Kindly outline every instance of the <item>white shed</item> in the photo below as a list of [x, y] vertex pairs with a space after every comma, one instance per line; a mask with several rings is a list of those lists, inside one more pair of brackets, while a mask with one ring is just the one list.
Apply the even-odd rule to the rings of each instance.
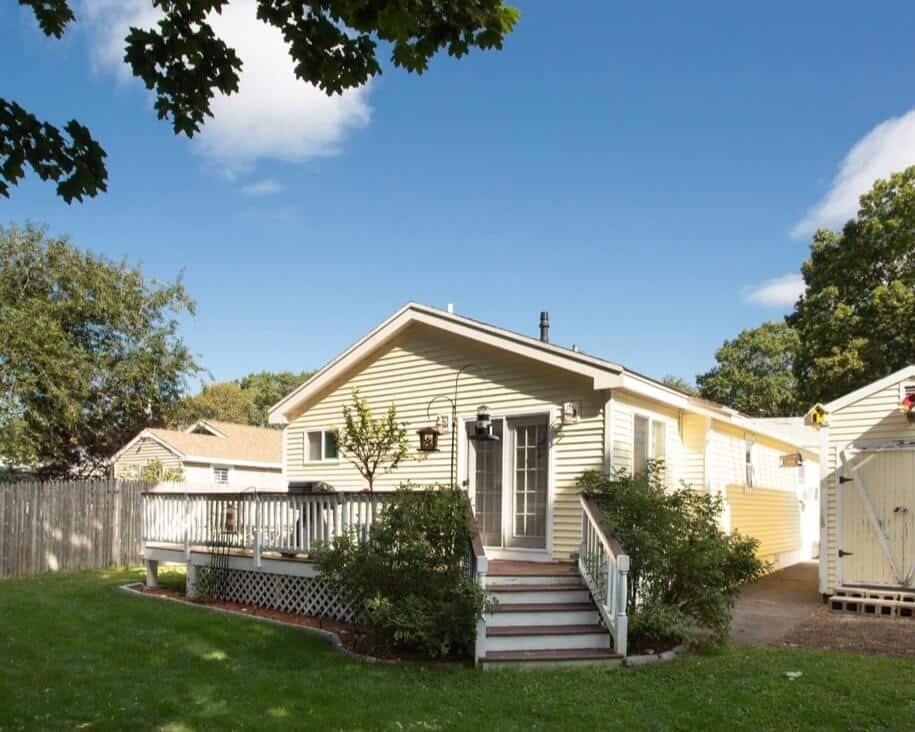
[[906, 603], [908, 615], [915, 609], [915, 595], [912, 591], [915, 574], [915, 412], [909, 414], [903, 404], [908, 395], [915, 395], [915, 368], [914, 364], [822, 406], [826, 414], [827, 426], [821, 430], [821, 492], [826, 498], [822, 503], [821, 528], [820, 589], [825, 596], [870, 598], [867, 612], [886, 615], [897, 614], [898, 603]]

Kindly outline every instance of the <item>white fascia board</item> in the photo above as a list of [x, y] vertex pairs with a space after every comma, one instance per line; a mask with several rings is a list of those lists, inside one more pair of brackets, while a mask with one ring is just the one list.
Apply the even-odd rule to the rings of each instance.
[[675, 390], [656, 382], [628, 371], [624, 371], [622, 375], [622, 388], [631, 393], [657, 401], [678, 409], [689, 409], [689, 400], [687, 396]]
[[185, 429], [185, 433], [192, 433], [197, 429], [201, 427], [207, 430], [214, 436], [225, 438], [228, 436], [216, 428], [204, 419], [200, 419]]
[[182, 458], [185, 463], [199, 463], [208, 465], [248, 467], [282, 470], [283, 466], [281, 462], [271, 462], [247, 460], [241, 460], [233, 458], [220, 458], [204, 456], [191, 455], [187, 455]]
[[898, 382], [911, 378], [915, 375], [915, 365], [911, 365], [893, 373], [823, 405], [828, 414], [846, 407]]

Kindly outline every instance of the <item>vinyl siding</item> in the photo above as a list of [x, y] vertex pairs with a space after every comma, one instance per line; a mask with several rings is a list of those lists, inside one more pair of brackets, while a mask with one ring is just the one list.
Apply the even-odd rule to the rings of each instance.
[[797, 495], [794, 491], [786, 491], [761, 488], [747, 490], [743, 485], [727, 486], [727, 498], [731, 512], [731, 531], [754, 537], [760, 541], [757, 556], [767, 562], [778, 563], [780, 555], [797, 552], [801, 544], [801, 514], [799, 510]]
[[665, 425], [666, 454], [665, 461], [668, 485], [679, 487], [683, 473], [682, 469], [681, 440], [679, 426], [679, 410], [635, 395], [615, 390], [613, 399], [612, 420], [614, 436], [612, 470], [632, 473], [633, 463], [634, 415], [640, 414], [649, 418], [662, 421]]
[[826, 592], [832, 592], [838, 583], [837, 568], [837, 555], [839, 548], [838, 514], [839, 510], [836, 491], [841, 451], [850, 444], [857, 443], [861, 444], [876, 443], [899, 439], [915, 440], [915, 426], [908, 422], [900, 407], [900, 381], [829, 415], [829, 440], [826, 455], [826, 510], [823, 542], [826, 547], [827, 569], [827, 581]]
[[[456, 371], [466, 364], [475, 364], [459, 378], [459, 418], [473, 418], [478, 405], [487, 404], [492, 415], [549, 412], [552, 423], [557, 423], [559, 405], [564, 401], [581, 400], [581, 421], [561, 428], [550, 450], [553, 482], [553, 556], [566, 559], [580, 542], [580, 507], [576, 482], [584, 470], [603, 468], [603, 417], [604, 395], [594, 391], [592, 381], [499, 350], [478, 344], [420, 325], [414, 325], [308, 404], [285, 428], [287, 478], [291, 481], [326, 481], [339, 490], [365, 490], [365, 481], [347, 460], [306, 463], [303, 449], [307, 431], [333, 428], [342, 425], [342, 406], [351, 402], [351, 389], [358, 388], [376, 414], [382, 413], [392, 402], [397, 405], [398, 417], [407, 424], [412, 454], [395, 472], [375, 477], [377, 490], [393, 489], [407, 480], [420, 485], [448, 483], [452, 433], [440, 436], [438, 453], [419, 456], [416, 430], [429, 424], [438, 415], [450, 415], [450, 405], [443, 398], [431, 406], [431, 421], [426, 408], [436, 395], [453, 396]], [[459, 455], [459, 468], [465, 464], [465, 455]]]
[[705, 471], [705, 452], [708, 424], [708, 419], [700, 415], [684, 414], [681, 421], [682, 429], [682, 456], [681, 477], [684, 484], [694, 491], [705, 493], [707, 489]]
[[[711, 493], [725, 496], [728, 516], [728, 529], [761, 540], [757, 553], [762, 560], [773, 562], [776, 566], [812, 557], [816, 549], [819, 506], [817, 494], [801, 483], [801, 469], [797, 467], [781, 467], [781, 456], [797, 451], [797, 447], [713, 420], [709, 451]], [[754, 482], [752, 488], [746, 487], [746, 447], [748, 438], [753, 441]], [[819, 469], [817, 461], [806, 455], [806, 475], [815, 476]]]
[[114, 464], [114, 472], [117, 477], [123, 469], [134, 467], [140, 468], [157, 459], [167, 468], [178, 468], [181, 464], [180, 458], [173, 452], [164, 447], [159, 443], [152, 439], [144, 437], [122, 454]]

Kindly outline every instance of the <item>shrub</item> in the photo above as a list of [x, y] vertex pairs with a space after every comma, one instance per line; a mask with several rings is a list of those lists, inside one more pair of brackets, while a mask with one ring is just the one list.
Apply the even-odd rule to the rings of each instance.
[[467, 498], [459, 489], [435, 488], [416, 491], [403, 488], [380, 510], [367, 541], [360, 542], [355, 534], [347, 534], [318, 549], [315, 560], [318, 567], [331, 586], [356, 608], [356, 620], [367, 632], [372, 651], [378, 653], [408, 651], [432, 658], [472, 653], [477, 624], [485, 609], [485, 593], [469, 575], [468, 564], [472, 524], [465, 510]]
[[607, 527], [617, 538], [630, 558], [628, 606], [632, 616], [630, 624], [633, 634], [641, 632], [655, 638], [666, 636], [688, 641], [703, 631], [718, 643], [727, 639], [733, 605], [741, 586], [760, 577], [767, 567], [755, 556], [758, 540], [737, 534], [726, 535], [719, 529], [719, 520], [723, 507], [720, 497], [701, 494], [687, 489], [671, 491], [665, 489], [663, 462], [653, 462], [645, 473], [634, 476], [622, 473], [610, 477], [594, 472], [586, 473], [579, 482], [583, 492], [596, 498], [602, 509]]

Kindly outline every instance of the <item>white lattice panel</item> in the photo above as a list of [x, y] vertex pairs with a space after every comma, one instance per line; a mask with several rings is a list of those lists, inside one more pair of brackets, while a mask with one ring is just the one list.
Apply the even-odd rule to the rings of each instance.
[[333, 593], [327, 582], [319, 577], [302, 577], [244, 570], [205, 568], [203, 574], [221, 572], [223, 576], [202, 578], [205, 584], [218, 589], [219, 599], [251, 606], [314, 617], [322, 617], [347, 622], [353, 620], [353, 609]]

